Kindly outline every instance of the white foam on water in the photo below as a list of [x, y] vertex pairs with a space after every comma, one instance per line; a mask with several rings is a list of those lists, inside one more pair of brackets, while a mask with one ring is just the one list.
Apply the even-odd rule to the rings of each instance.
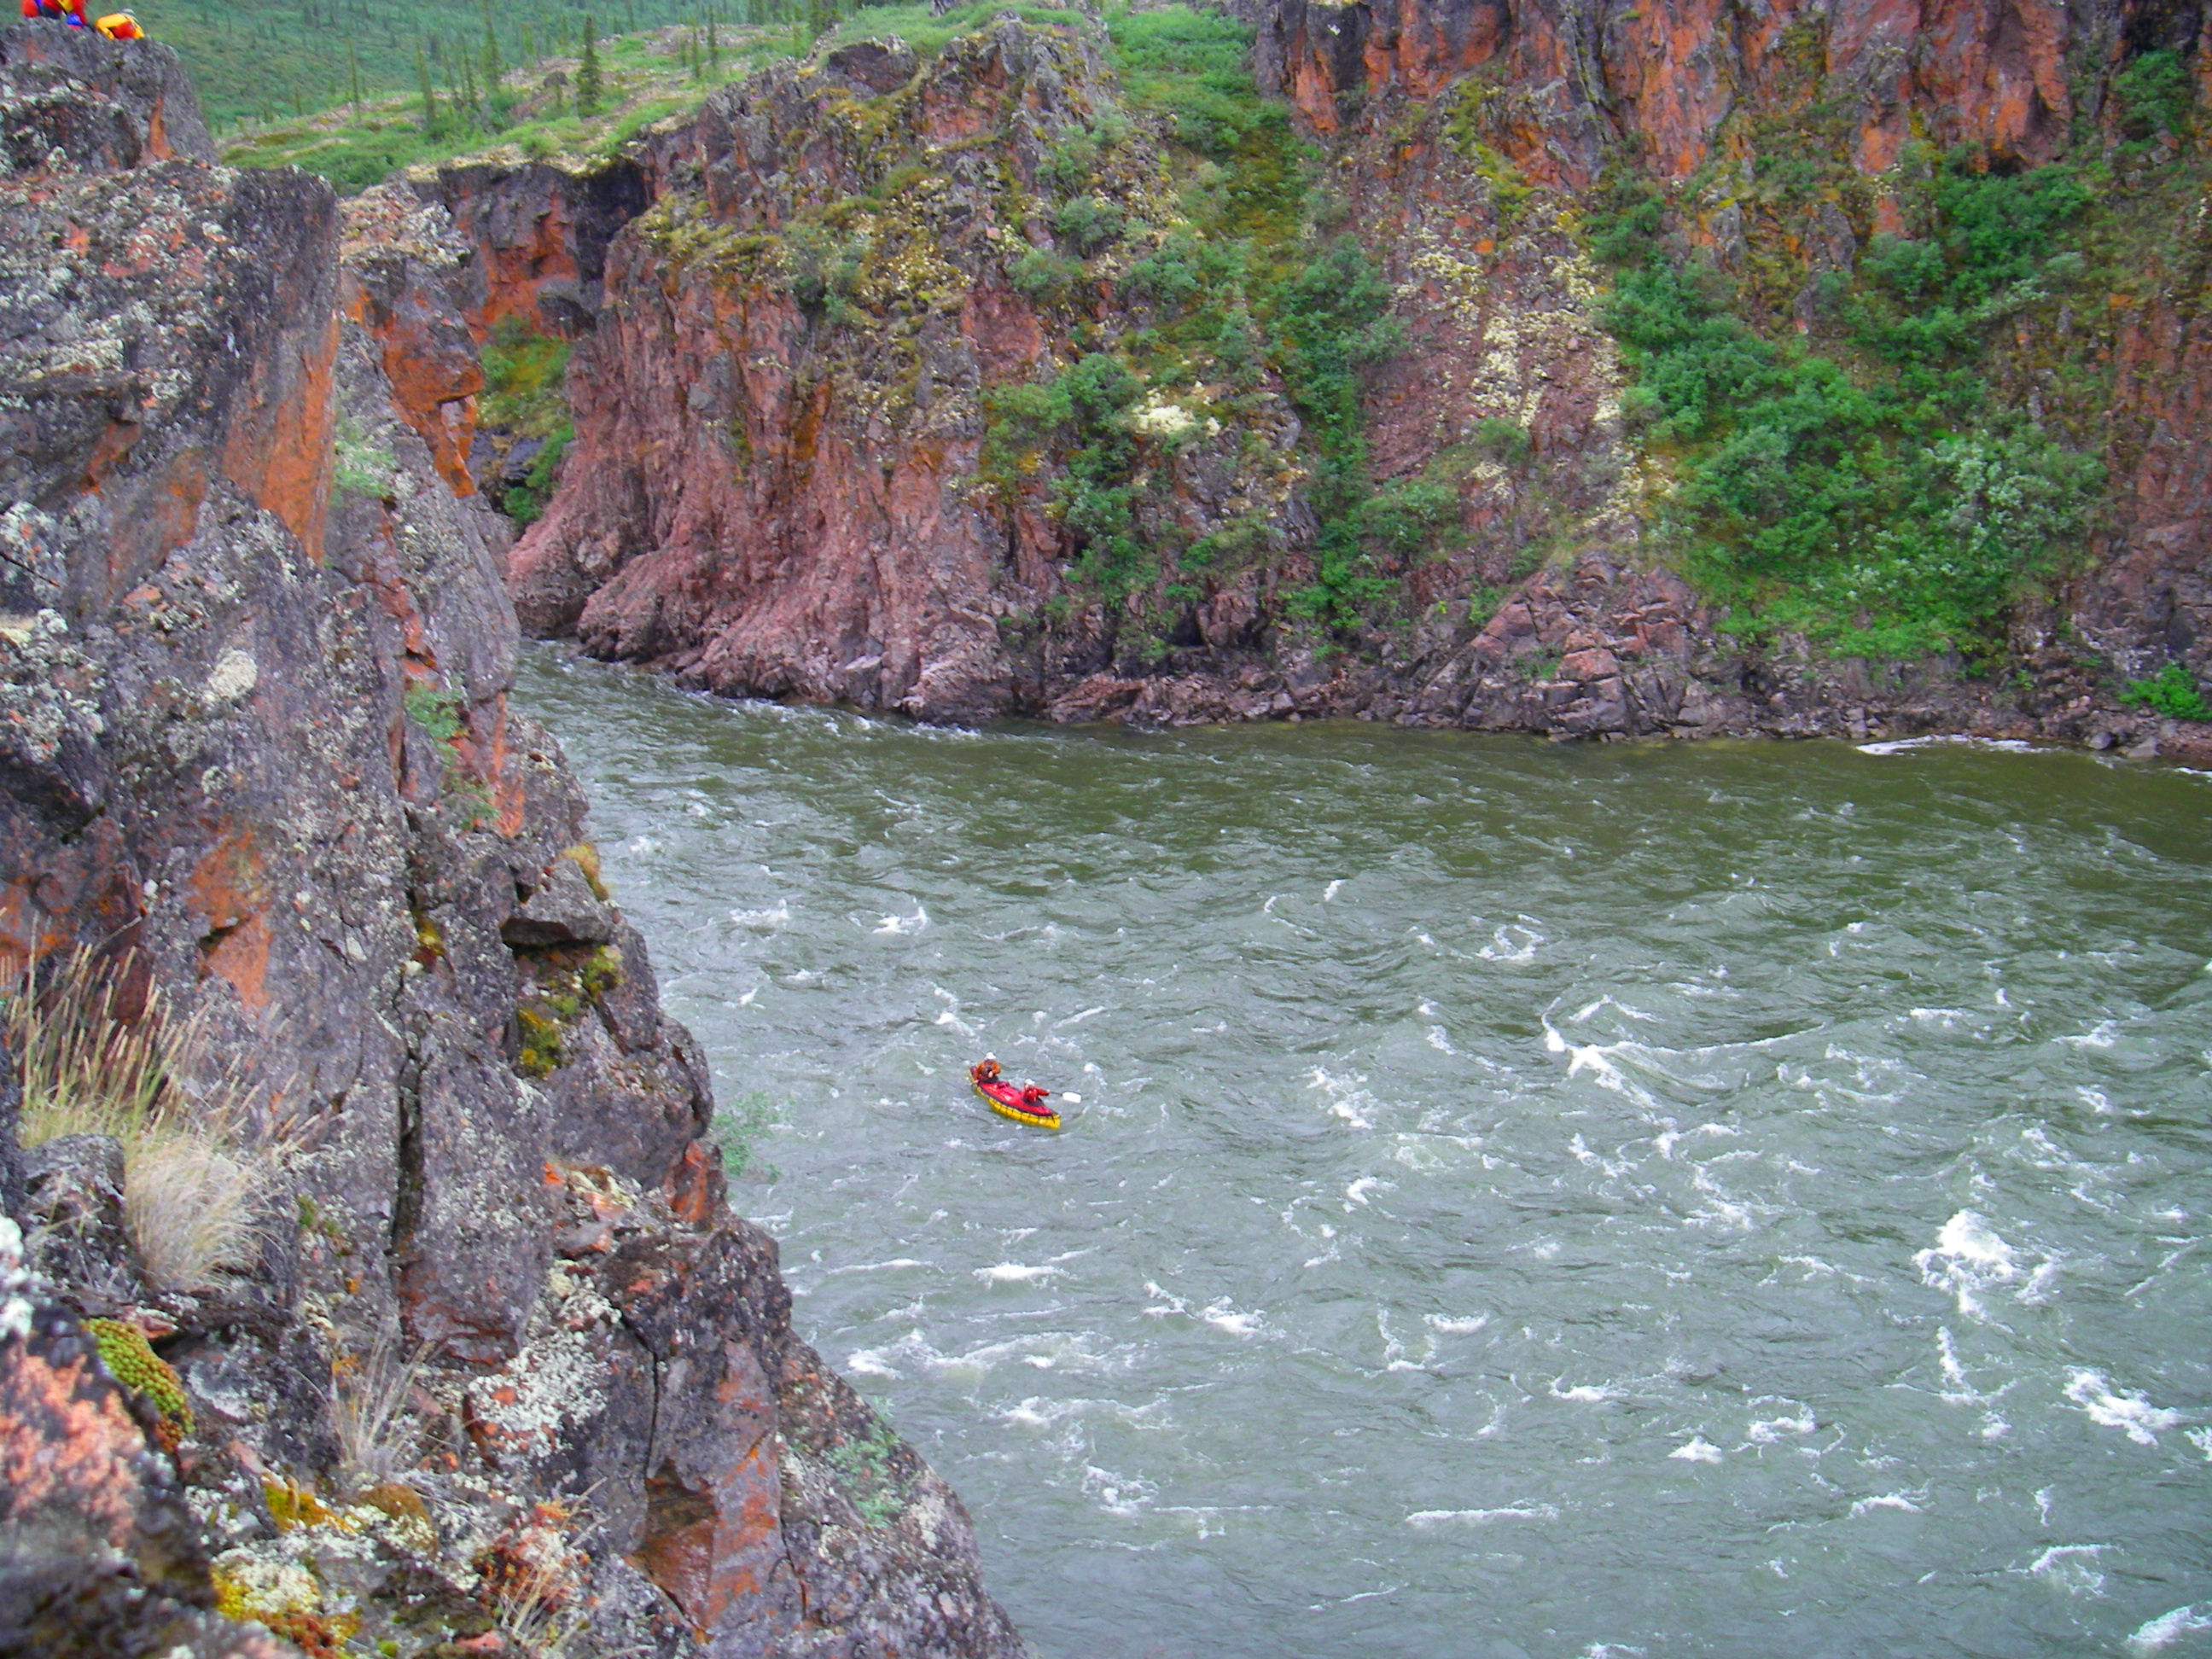
[[1433, 1025], [1427, 1029], [1427, 1041], [1431, 1047], [1446, 1054], [1457, 1054], [1457, 1051], [1449, 1042], [1444, 1028], [1440, 1025]]
[[2186, 1635], [2212, 1628], [2212, 1608], [2200, 1614], [2193, 1604], [2179, 1607], [2142, 1624], [2128, 1638], [2128, 1648], [2138, 1656], [2157, 1654]]
[[828, 1269], [825, 1277], [862, 1273], [902, 1270], [927, 1267], [930, 1263], [916, 1259], [902, 1257], [875, 1262], [846, 1265]]
[[1332, 879], [1328, 884], [1323, 896], [1323, 902], [1333, 902], [1337, 894], [1346, 884], [1344, 878]]
[[[1480, 1315], [1468, 1318], [1455, 1318], [1429, 1314], [1423, 1322], [1439, 1334], [1472, 1334], [1486, 1328], [1489, 1322], [1489, 1315]], [[2208, 1459], [2212, 1459], [2212, 1451], [2208, 1451]]]
[[2101, 1595], [2107, 1577], [2097, 1569], [2098, 1559], [2110, 1546], [2100, 1544], [2057, 1546], [2047, 1548], [2025, 1570], [2026, 1575], [2044, 1579], [2070, 1595]]
[[1126, 1476], [1091, 1465], [1085, 1466], [1082, 1489], [1106, 1513], [1130, 1519], [1141, 1515], [1155, 1500], [1158, 1488], [1150, 1480]]
[[1870, 756], [1887, 757], [1936, 746], [1962, 746], [2008, 753], [2034, 752], [2035, 745], [2022, 739], [1990, 738], [1963, 734], [1938, 734], [1854, 745], [1859, 752]]
[[2100, 1023], [2088, 1032], [2057, 1037], [2054, 1042], [2080, 1048], [2105, 1050], [2115, 1047], [2118, 1040], [2119, 1027], [2118, 1021], [2107, 1020]]
[[1131, 1406], [1119, 1400], [1081, 1397], [1056, 1400], [1042, 1396], [1028, 1396], [1012, 1407], [1003, 1407], [996, 1414], [1000, 1420], [1022, 1428], [1046, 1430], [1068, 1419], [1092, 1416], [1108, 1417], [1127, 1424], [1158, 1427], [1165, 1401], [1155, 1401], [1142, 1406]]
[[1921, 1505], [1910, 1495], [1900, 1492], [1873, 1496], [1854, 1501], [1850, 1505], [1849, 1514], [1854, 1518], [1881, 1510], [1894, 1510], [1914, 1514], [1922, 1513]]
[[1580, 1384], [1561, 1389], [1562, 1378], [1555, 1377], [1549, 1382], [1548, 1389], [1552, 1398], [1576, 1403], [1599, 1403], [1626, 1397], [1625, 1392], [1608, 1384], [1598, 1385]]
[[1308, 1073], [1308, 1086], [1322, 1091], [1327, 1097], [1327, 1110], [1355, 1129], [1366, 1130], [1374, 1127], [1365, 1110], [1376, 1105], [1373, 1096], [1364, 1088], [1365, 1076], [1356, 1074], [1349, 1079], [1337, 1078], [1317, 1066]]
[[1628, 1043], [1573, 1046], [1545, 1017], [1543, 1024], [1547, 1052], [1569, 1055], [1568, 1076], [1571, 1078], [1588, 1071], [1598, 1085], [1626, 1098], [1647, 1110], [1657, 1111], [1660, 1103], [1646, 1091], [1629, 1079], [1612, 1060], [1611, 1054], [1638, 1046]]
[[1608, 1160], [1595, 1153], [1588, 1146], [1583, 1136], [1578, 1131], [1571, 1139], [1569, 1151], [1577, 1162], [1587, 1167], [1598, 1169], [1608, 1179], [1616, 1178], [1632, 1170], [1635, 1166], [1632, 1163]]
[[1368, 1194], [1373, 1191], [1397, 1191], [1396, 1183], [1372, 1176], [1363, 1176], [1353, 1181], [1344, 1188], [1345, 1209], [1348, 1213], [1354, 1206], [1365, 1206], [1368, 1203]]
[[1239, 1312], [1235, 1310], [1227, 1298], [1221, 1298], [1199, 1312], [1198, 1317], [1208, 1325], [1239, 1338], [1249, 1338], [1263, 1334], [1263, 1316], [1257, 1312]]
[[1583, 1650], [1578, 1659], [1647, 1659], [1649, 1650], [1644, 1647], [1601, 1642], [1593, 1642]]
[[[1520, 924], [1502, 924], [1494, 930], [1492, 942], [1478, 949], [1475, 955], [1481, 959], [1496, 963], [1521, 963], [1533, 962], [1538, 947], [1547, 942], [1547, 937], [1531, 927]], [[1518, 942], [1508, 935], [1520, 935]]]
[[1560, 1510], [1550, 1504], [1526, 1503], [1498, 1507], [1455, 1510], [1431, 1510], [1414, 1512], [1406, 1516], [1406, 1524], [1423, 1529], [1449, 1524], [1480, 1526], [1513, 1521], [1553, 1522], [1560, 1519]]
[[780, 899], [771, 907], [747, 910], [733, 910], [728, 913], [728, 919], [738, 927], [757, 932], [771, 932], [779, 930], [791, 922], [792, 915], [787, 901]]
[[1059, 1274], [1060, 1269], [1049, 1265], [1032, 1266], [1006, 1262], [973, 1270], [972, 1276], [987, 1283], [1022, 1283], [1048, 1282]]
[[1056, 1022], [1053, 1029], [1060, 1030], [1083, 1023], [1104, 1012], [1103, 1005], [1088, 1008]]
[[[1973, 1387], [1959, 1357], [1954, 1335], [1948, 1326], [1940, 1328], [1937, 1335], [1938, 1358], [1946, 1387], [1937, 1395], [1947, 1404], [1967, 1407], [1990, 1407], [2003, 1397], [2014, 1385], [2008, 1382], [1992, 1394], [1983, 1393]], [[1992, 1414], [1984, 1423], [1984, 1436], [1992, 1439], [2009, 1429]], [[1995, 1434], [1990, 1430], [1991, 1422], [1999, 1425]]]
[[2185, 1437], [2200, 1451], [2207, 1462], [2212, 1462], [2212, 1427], [2201, 1427], [2185, 1431]]
[[950, 1029], [963, 1038], [974, 1038], [980, 1029], [960, 1018], [960, 1002], [955, 994], [941, 987], [932, 984], [931, 990], [934, 995], [947, 1005], [932, 1022], [935, 1025]]
[[889, 1380], [899, 1380], [903, 1374], [889, 1364], [881, 1350], [862, 1349], [851, 1352], [845, 1361], [844, 1369], [848, 1375], [854, 1376], [872, 1376]]
[[1264, 1334], [1264, 1316], [1257, 1312], [1238, 1312], [1227, 1297], [1219, 1298], [1204, 1308], [1194, 1309], [1191, 1303], [1164, 1290], [1155, 1282], [1147, 1281], [1145, 1287], [1148, 1296], [1164, 1305], [1148, 1307], [1143, 1310], [1148, 1316], [1157, 1317], [1180, 1316], [1194, 1318], [1232, 1335], [1247, 1339]]
[[2081, 1369], [2070, 1373], [2064, 1396], [2082, 1409], [2097, 1425], [2121, 1429], [2134, 1443], [2156, 1447], [2158, 1432], [2179, 1427], [2181, 1420], [2179, 1412], [2154, 1406], [2141, 1391], [2113, 1391], [2104, 1372]]
[[1721, 1449], [1707, 1442], [1699, 1435], [1693, 1435], [1689, 1442], [1668, 1454], [1670, 1460], [1702, 1463], [1720, 1463], [1726, 1455]]
[[1747, 1441], [1754, 1444], [1779, 1443], [1784, 1435], [1809, 1436], [1817, 1431], [1818, 1422], [1813, 1409], [1799, 1401], [1775, 1397], [1762, 1397], [1751, 1402], [1754, 1405], [1773, 1403], [1792, 1407], [1791, 1411], [1769, 1418], [1753, 1419], [1748, 1424], [1746, 1433]]
[[875, 936], [909, 936], [919, 933], [930, 924], [926, 908], [917, 902], [914, 915], [905, 917], [885, 915], [872, 931]]
[[1708, 1203], [1684, 1218], [1685, 1224], [1722, 1227], [1740, 1231], [1753, 1231], [1757, 1225], [1753, 1206], [1733, 1197], [1720, 1184], [1705, 1164], [1693, 1164], [1692, 1184], [1710, 1199]]
[[2019, 1284], [2014, 1297], [2031, 1305], [2047, 1299], [2059, 1265], [2047, 1257], [2024, 1282], [2019, 1253], [1975, 1210], [1960, 1210], [1943, 1224], [1933, 1248], [1916, 1253], [1912, 1259], [1926, 1286], [1952, 1294], [1961, 1316], [1984, 1323], [1989, 1317], [1982, 1297], [2001, 1287]]

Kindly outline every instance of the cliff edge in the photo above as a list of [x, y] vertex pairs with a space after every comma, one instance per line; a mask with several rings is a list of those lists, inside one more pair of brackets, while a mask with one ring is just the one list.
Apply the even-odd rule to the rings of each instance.
[[[729, 1211], [706, 1072], [690, 1035], [660, 1011], [647, 950], [600, 881], [579, 791], [552, 740], [508, 705], [517, 636], [499, 565], [509, 533], [406, 421], [471, 396], [467, 351], [394, 390], [392, 319], [428, 340], [466, 338], [450, 218], [430, 204], [347, 222], [319, 180], [218, 167], [173, 56], [31, 21], [0, 33], [9, 170], [0, 183], [0, 423], [6, 426], [0, 538], [0, 953], [19, 978], [9, 1036], [22, 1081], [0, 1102], [0, 1653], [476, 1653], [1018, 1656], [1022, 1643], [981, 1584], [970, 1526], [955, 1496], [793, 1333], [773, 1241]], [[100, 1053], [153, 1054], [136, 1117], [101, 1094], [58, 1135], [57, 1034], [76, 1030]], [[196, 1255], [175, 1223], [179, 1204], [216, 1230]]]

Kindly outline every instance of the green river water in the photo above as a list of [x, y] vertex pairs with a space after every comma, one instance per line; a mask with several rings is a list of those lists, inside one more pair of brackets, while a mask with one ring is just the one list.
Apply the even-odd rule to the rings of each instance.
[[[727, 705], [538, 647], [526, 655], [520, 702], [558, 734], [588, 788], [609, 881], [654, 949], [668, 1005], [702, 1040], [724, 1105], [774, 1104], [736, 1203], [780, 1237], [799, 1328], [958, 1488], [975, 1517], [990, 1586], [1048, 1659], [1630, 1659], [1630, 1656], [2212, 1655], [2212, 778], [2077, 754], [1953, 744], [1576, 746], [1343, 725], [1181, 732], [919, 729], [832, 711]], [[1081, 1098], [1056, 1136], [994, 1118], [966, 1090], [963, 1066], [983, 1052]]]

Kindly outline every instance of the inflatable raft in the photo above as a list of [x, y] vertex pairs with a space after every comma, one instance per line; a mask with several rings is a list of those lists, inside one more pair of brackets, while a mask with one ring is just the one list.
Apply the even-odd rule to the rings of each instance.
[[1003, 1116], [1040, 1127], [1059, 1129], [1062, 1120], [1049, 1103], [1050, 1093], [1034, 1084], [1019, 1089], [1000, 1077], [995, 1062], [988, 1060], [969, 1067], [971, 1084], [978, 1096]]

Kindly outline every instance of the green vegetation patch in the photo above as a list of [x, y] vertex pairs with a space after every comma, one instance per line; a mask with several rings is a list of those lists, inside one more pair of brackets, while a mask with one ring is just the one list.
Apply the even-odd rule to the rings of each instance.
[[85, 1322], [86, 1330], [92, 1336], [103, 1365], [118, 1383], [145, 1398], [155, 1411], [171, 1443], [193, 1431], [195, 1419], [179, 1378], [172, 1366], [154, 1353], [146, 1337], [137, 1327], [112, 1319], [91, 1319]]
[[[1213, 440], [1253, 444], [1278, 384], [1304, 425], [1308, 500], [1322, 524], [1312, 577], [1291, 597], [1296, 613], [1324, 623], [1350, 623], [1390, 591], [1376, 556], [1426, 538], [1435, 502], [1426, 482], [1376, 506], [1358, 398], [1363, 373], [1396, 348], [1388, 289], [1354, 239], [1326, 228], [1332, 216], [1316, 185], [1318, 155], [1291, 132], [1285, 110], [1261, 97], [1248, 68], [1252, 30], [1231, 17], [1171, 6], [1107, 13], [1108, 55], [1129, 107], [1164, 137], [1176, 191], [1176, 217], [1164, 226], [1133, 223], [1097, 192], [1101, 171], [1130, 132], [1120, 110], [1097, 111], [1087, 131], [1063, 137], [1043, 168], [1055, 248], [1025, 252], [1009, 266], [1011, 283], [1038, 304], [1085, 306], [1109, 281], [1110, 333], [1076, 319], [1072, 331], [1092, 345], [1051, 381], [990, 390], [980, 477], [1005, 502], [1038, 491], [1076, 549], [1072, 579], [1113, 602], [1151, 588], [1169, 606], [1194, 603], [1201, 589], [1182, 578], [1263, 558], [1272, 548], [1263, 522], [1243, 521], [1185, 546], [1159, 527], [1172, 521], [1173, 457]], [[1101, 270], [1103, 255], [1124, 250], [1118, 275]]]
[[1771, 337], [1745, 316], [1736, 289], [1708, 264], [1664, 251], [1664, 198], [1648, 180], [1615, 176], [1588, 223], [1593, 251], [1615, 274], [1604, 317], [1635, 380], [1623, 410], [1675, 482], [1662, 523], [1692, 577], [1731, 610], [1739, 632], [1798, 631], [1834, 652], [1902, 659], [1950, 650], [1980, 658], [1998, 650], [2012, 603], [2081, 556], [2102, 495], [2104, 465], [2089, 444], [2011, 404], [1991, 382], [1991, 349], [2001, 324], [2039, 311], [2081, 284], [2086, 263], [2075, 247], [2098, 185], [2092, 173], [2063, 166], [2003, 175], [1964, 154], [1928, 162], [1911, 207], [1929, 229], [1921, 238], [1875, 237], [1851, 276], [1831, 274], [1819, 294], [1829, 325], [1812, 341]]
[[495, 505], [520, 525], [527, 526], [541, 516], [554, 491], [559, 467], [574, 436], [564, 383], [571, 348], [569, 342], [534, 331], [519, 319], [507, 317], [495, 325], [482, 352], [485, 386], [478, 404], [480, 423], [520, 438], [539, 440], [541, 446], [522, 484], [504, 489]]
[[2144, 708], [2168, 718], [2198, 722], [2212, 722], [2212, 708], [2188, 670], [2179, 662], [2170, 662], [2155, 676], [2134, 681], [2118, 694], [2120, 702]]

